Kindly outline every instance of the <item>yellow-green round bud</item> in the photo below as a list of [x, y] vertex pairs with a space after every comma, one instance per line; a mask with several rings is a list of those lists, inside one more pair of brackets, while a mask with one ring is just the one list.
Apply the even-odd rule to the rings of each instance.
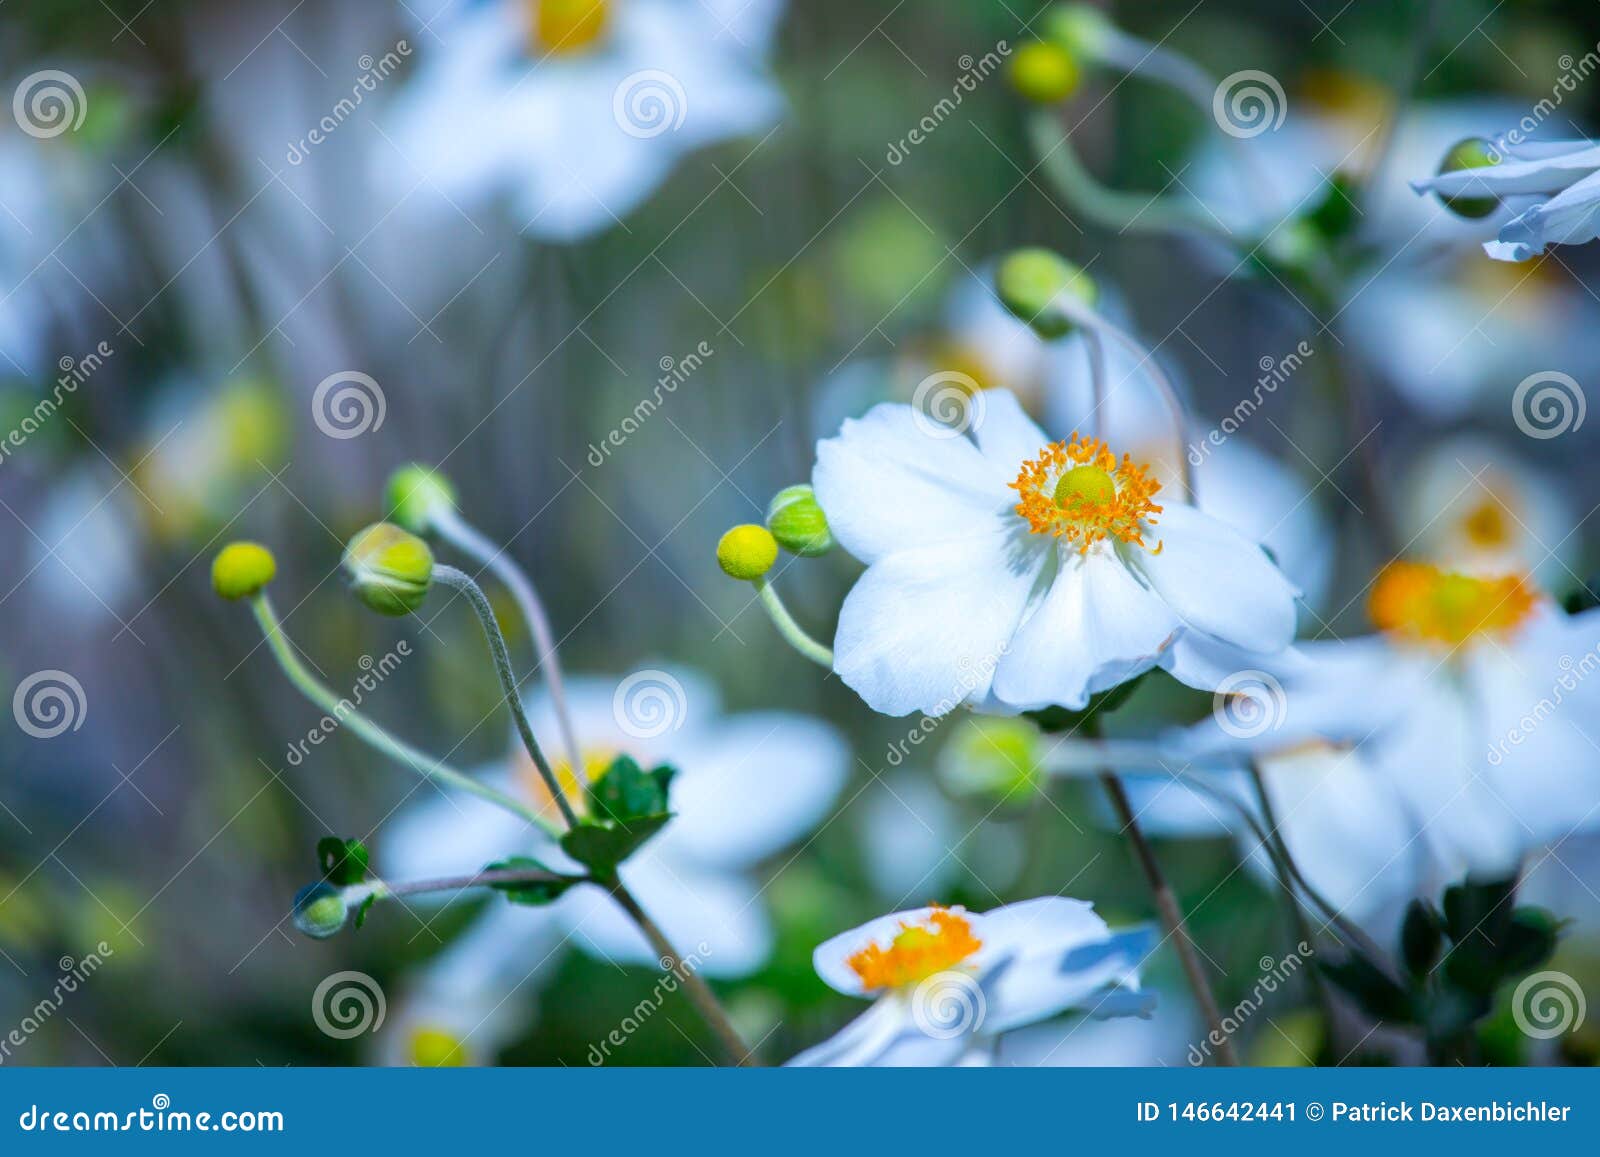
[[1080, 87], [1082, 76], [1081, 70], [1071, 53], [1060, 44], [1049, 41], [1035, 41], [1022, 46], [1011, 59], [1009, 77], [1013, 88], [1025, 99], [1040, 104], [1056, 104], [1074, 95]]
[[342, 891], [323, 880], [299, 889], [294, 899], [292, 918], [298, 930], [313, 938], [326, 940], [342, 930], [350, 913]]
[[762, 578], [775, 564], [778, 552], [778, 541], [766, 527], [755, 524], [743, 524], [730, 529], [720, 540], [717, 547], [717, 560], [722, 570], [730, 577], [744, 581], [752, 581]]
[[415, 611], [426, 597], [432, 580], [433, 554], [425, 541], [393, 523], [376, 523], [357, 533], [346, 547], [343, 563], [358, 597], [372, 609], [384, 614], [399, 616]]
[[392, 521], [415, 534], [427, 534], [439, 515], [454, 512], [457, 502], [455, 488], [438, 470], [417, 464], [410, 464], [394, 472], [387, 483], [385, 495], [385, 510]]
[[1074, 324], [1062, 306], [1070, 301], [1091, 308], [1098, 298], [1097, 286], [1084, 270], [1047, 248], [1035, 247], [1014, 251], [1002, 260], [996, 272], [996, 288], [1001, 301], [1009, 311], [1046, 339], [1060, 338], [1073, 330]]
[[216, 593], [225, 599], [236, 600], [257, 594], [275, 577], [276, 567], [274, 556], [266, 547], [254, 542], [241, 541], [229, 544], [214, 558], [212, 569], [212, 584]]
[[[1502, 154], [1488, 141], [1481, 138], [1467, 138], [1458, 142], [1447, 151], [1438, 171], [1440, 175], [1453, 172], [1493, 166], [1501, 162]], [[1499, 198], [1491, 196], [1440, 195], [1440, 201], [1453, 213], [1466, 219], [1481, 219], [1494, 213], [1501, 205]]]
[[811, 485], [800, 484], [785, 488], [775, 495], [767, 510], [766, 525], [772, 536], [784, 549], [803, 557], [818, 557], [832, 549], [834, 542], [825, 514], [816, 499]]
[[1087, 3], [1062, 3], [1049, 10], [1038, 23], [1039, 36], [1062, 47], [1077, 61], [1091, 61], [1099, 58], [1102, 51], [1119, 34], [1113, 22], [1099, 9]]

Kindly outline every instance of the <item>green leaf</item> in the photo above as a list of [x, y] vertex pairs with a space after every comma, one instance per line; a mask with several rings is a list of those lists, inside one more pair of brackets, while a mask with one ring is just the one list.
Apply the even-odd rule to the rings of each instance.
[[[575, 884], [584, 882], [576, 877], [564, 877], [557, 879], [508, 882], [490, 882], [489, 887], [502, 893], [512, 903], [530, 906], [546, 905], [556, 900]], [[486, 865], [485, 871], [553, 871], [533, 858], [518, 856]]]
[[672, 818], [672, 813], [664, 812], [650, 815], [632, 817], [625, 823], [597, 823], [585, 821], [561, 835], [560, 845], [567, 854], [602, 877], [612, 875], [618, 866]]
[[1363, 1010], [1376, 1019], [1401, 1023], [1414, 1023], [1416, 1010], [1410, 993], [1362, 955], [1353, 953], [1341, 961], [1324, 961], [1321, 965], [1325, 975], [1353, 998]]
[[330, 836], [318, 841], [317, 851], [323, 878], [334, 885], [343, 886], [361, 883], [367, 878], [370, 857], [367, 849], [361, 841]]
[[1499, 945], [1499, 961], [1503, 980], [1508, 981], [1512, 978], [1540, 967], [1554, 954], [1564, 924], [1546, 910], [1530, 906], [1517, 909], [1514, 913], [1511, 924]]
[[668, 811], [668, 789], [675, 770], [663, 764], [645, 772], [632, 757], [620, 756], [588, 787], [589, 817], [596, 822], [612, 821], [625, 822], [638, 818], [663, 814]]
[[1408, 906], [1401, 931], [1402, 958], [1408, 971], [1417, 979], [1424, 979], [1438, 962], [1443, 944], [1444, 931], [1442, 917], [1432, 904], [1423, 899], [1416, 899]]
[[369, 910], [374, 904], [376, 900], [376, 894], [369, 894], [358, 907], [354, 915], [354, 927], [359, 930], [363, 926]]

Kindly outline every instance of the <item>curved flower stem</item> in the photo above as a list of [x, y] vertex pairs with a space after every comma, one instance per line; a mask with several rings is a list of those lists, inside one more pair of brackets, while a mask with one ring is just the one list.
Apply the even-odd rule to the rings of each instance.
[[1154, 898], [1158, 911], [1177, 952], [1196, 1002], [1216, 1042], [1218, 1062], [1228, 1066], [1237, 1066], [1239, 1062], [1230, 1038], [1223, 1030], [1221, 1017], [1194, 943], [1189, 934], [1175, 895], [1138, 823], [1125, 790], [1117, 776], [1108, 772], [1100, 776], [1123, 830], [1133, 847]]
[[776, 590], [766, 578], [762, 577], [752, 581], [764, 608], [783, 638], [802, 655], [829, 670], [833, 669], [834, 655], [831, 649], [816, 641], [800, 627], [787, 610]]
[[1090, 372], [1092, 395], [1092, 427], [1095, 437], [1103, 440], [1107, 423], [1104, 411], [1107, 389], [1107, 360], [1104, 340], [1099, 330], [1092, 326], [1083, 331]]
[[618, 877], [607, 881], [600, 881], [635, 922], [659, 956], [662, 968], [680, 978], [686, 994], [702, 1018], [712, 1030], [730, 1063], [739, 1067], [749, 1067], [757, 1063], [734, 1027], [709, 986], [693, 968], [689, 967], [661, 930], [642, 908]]
[[569, 828], [578, 826], [578, 819], [536, 737], [526, 716], [504, 638], [487, 598], [480, 587], [469, 575], [452, 566], [440, 564], [433, 568], [433, 581], [464, 595], [477, 616], [489, 646], [507, 705], [513, 716], [518, 733], [541, 778]]
[[578, 772], [585, 766], [566, 696], [564, 680], [550, 621], [532, 580], [503, 547], [498, 547], [454, 511], [449, 510], [433, 515], [431, 525], [439, 536], [493, 572], [510, 592], [527, 623], [534, 642], [540, 669], [544, 675], [557, 725], [571, 765]]
[[270, 648], [289, 681], [309, 699], [373, 748], [438, 784], [474, 794], [546, 830], [548, 825], [536, 811], [518, 799], [482, 783], [394, 737], [381, 727], [359, 714], [347, 700], [340, 699], [305, 667], [284, 632], [265, 593], [259, 593], [251, 599], [252, 610]]

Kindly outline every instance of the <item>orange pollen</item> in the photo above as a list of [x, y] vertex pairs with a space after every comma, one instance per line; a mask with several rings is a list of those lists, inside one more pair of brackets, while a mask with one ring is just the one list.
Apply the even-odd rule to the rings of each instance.
[[[1075, 432], [1069, 440], [1046, 445], [1035, 458], [1025, 461], [1012, 487], [1020, 494], [1014, 510], [1026, 520], [1032, 533], [1053, 535], [1078, 546], [1080, 554], [1102, 540], [1113, 537], [1125, 543], [1146, 546], [1143, 534], [1163, 508], [1152, 501], [1162, 484], [1147, 475], [1148, 466], [1137, 464], [1125, 453], [1120, 461], [1100, 439], [1085, 439]], [[1064, 482], [1068, 475], [1085, 468], [1104, 477], [1100, 485], [1081, 481], [1081, 474]]]
[[952, 968], [978, 951], [982, 943], [973, 935], [970, 923], [959, 910], [935, 907], [921, 923], [901, 923], [900, 930], [886, 948], [874, 943], [849, 957], [846, 964], [860, 977], [865, 990], [875, 991], [915, 984], [939, 972]]
[[1369, 601], [1369, 613], [1377, 626], [1391, 635], [1412, 640], [1459, 645], [1479, 635], [1509, 635], [1527, 619], [1538, 599], [1537, 589], [1521, 574], [1481, 577], [1446, 571], [1428, 564], [1394, 562], [1383, 569], [1375, 581]]

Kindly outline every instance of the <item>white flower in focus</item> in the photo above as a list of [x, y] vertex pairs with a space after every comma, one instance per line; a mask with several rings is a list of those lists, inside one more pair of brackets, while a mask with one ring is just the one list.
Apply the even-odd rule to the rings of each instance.
[[795, 1066], [938, 1066], [958, 1063], [973, 1050], [1011, 1030], [1043, 1021], [1073, 1008], [1101, 1016], [1148, 1015], [1153, 1002], [1138, 991], [1138, 972], [1153, 943], [1149, 929], [1113, 933], [1087, 902], [1052, 896], [1007, 905], [979, 914], [959, 908], [928, 907], [889, 914], [826, 941], [815, 950], [813, 961], [819, 976], [837, 992], [874, 1000], [870, 1009], [831, 1038], [790, 1060]]
[[819, 444], [813, 485], [838, 542], [869, 567], [843, 604], [835, 639], [835, 670], [873, 709], [889, 715], [944, 714], [963, 703], [1002, 714], [1057, 705], [1080, 710], [1091, 696], [1158, 665], [1189, 685], [1209, 690], [1234, 670], [1262, 666], [1283, 653], [1295, 635], [1295, 590], [1259, 547], [1222, 523], [1159, 489], [1144, 467], [1096, 440], [1078, 437], [1051, 444], [1008, 392], [989, 389], [968, 410], [971, 437], [905, 405], [882, 404]]
[[438, 11], [420, 35], [420, 66], [394, 108], [392, 180], [403, 189], [425, 179], [454, 202], [475, 203], [509, 193], [531, 236], [570, 242], [612, 227], [648, 197], [683, 155], [701, 146], [765, 130], [777, 120], [784, 102], [764, 63], [781, 9], [781, 0], [457, 0]]
[[[619, 755], [630, 755], [646, 767], [666, 761], [679, 769], [669, 791], [675, 819], [622, 865], [621, 875], [639, 901], [697, 970], [712, 977], [742, 977], [760, 967], [770, 955], [774, 936], [752, 872], [757, 863], [814, 829], [832, 805], [845, 779], [849, 754], [828, 725], [787, 712], [757, 712], [721, 717], [716, 689], [691, 673], [660, 673], [658, 684], [672, 692], [654, 705], [631, 708], [617, 696], [628, 681], [591, 676], [568, 680], [568, 701], [588, 766], [576, 771], [562, 761], [554, 765], [570, 799], [578, 802], [584, 778], [599, 774]], [[439, 999], [480, 1000], [490, 991], [490, 1005], [523, 987], [533, 988], [569, 943], [617, 963], [656, 966], [657, 955], [624, 912], [601, 889], [579, 885], [549, 907], [520, 907], [496, 898], [473, 925], [417, 977], [418, 989]], [[381, 836], [375, 861], [387, 879], [406, 880], [469, 874], [510, 855], [531, 855], [555, 870], [580, 871], [541, 830], [475, 797], [440, 794], [402, 812]], [[494, 767], [483, 780], [535, 802], [559, 825], [559, 818], [533, 766], [520, 755], [514, 771]], [[528, 701], [529, 720], [540, 736], [558, 735], [548, 698], [537, 694]]]

